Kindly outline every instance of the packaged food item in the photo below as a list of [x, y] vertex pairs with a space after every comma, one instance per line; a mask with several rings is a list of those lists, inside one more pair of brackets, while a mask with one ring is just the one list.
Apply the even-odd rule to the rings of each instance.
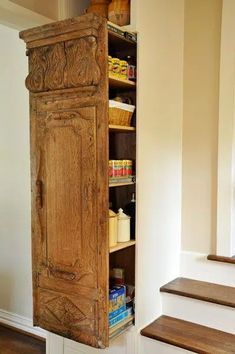
[[109, 177], [114, 177], [114, 160], [109, 160]]
[[112, 287], [109, 291], [109, 318], [115, 317], [117, 314], [126, 309], [126, 287], [123, 285], [119, 286], [116, 286]]
[[130, 241], [130, 216], [129, 216], [124, 213], [122, 208], [121, 207], [118, 211], [118, 242], [126, 242]]
[[123, 160], [123, 175], [126, 176], [132, 176], [133, 172], [133, 164], [132, 160]]
[[112, 58], [112, 74], [119, 77], [120, 73], [120, 59], [116, 58]]
[[111, 319], [109, 319], [109, 326], [111, 329], [114, 325], [115, 326], [121, 322], [125, 320], [132, 315], [133, 312], [131, 307], [129, 307], [129, 308], [123, 311], [116, 316]]
[[125, 79], [127, 79], [128, 75], [128, 62], [124, 60], [120, 60], [120, 78]]
[[124, 280], [124, 276], [125, 272], [123, 268], [113, 268], [110, 275], [111, 275], [111, 279], [113, 284], [116, 285], [124, 285], [125, 281]]
[[112, 72], [113, 65], [112, 61], [112, 57], [110, 56], [108, 56], [108, 68], [109, 72]]
[[117, 177], [122, 177], [123, 175], [123, 160], [117, 160], [116, 162], [117, 166], [117, 170], [116, 168], [117, 173]]
[[127, 55], [126, 60], [128, 63], [128, 79], [131, 80], [135, 81], [136, 79], [136, 59], [132, 56], [128, 56]]

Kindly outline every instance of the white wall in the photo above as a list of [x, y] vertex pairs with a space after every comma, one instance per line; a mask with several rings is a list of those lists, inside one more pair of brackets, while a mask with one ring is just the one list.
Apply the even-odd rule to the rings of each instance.
[[147, 2], [137, 0], [137, 29], [139, 33], [138, 74], [138, 83], [137, 164], [138, 177], [137, 182], [137, 217], [137, 294], [136, 298], [137, 314], [137, 328], [141, 327], [157, 317], [161, 312], [161, 304], [159, 290], [160, 286], [178, 275], [181, 231], [181, 172], [182, 148], [181, 143], [182, 135], [183, 95], [183, 41], [184, 19], [184, 0], [151, 0]]
[[196, 252], [207, 253], [215, 252], [216, 235], [217, 159], [218, 135], [219, 97], [220, 40], [221, 24], [222, 0], [185, 0], [185, 25], [184, 48], [184, 108], [183, 131], [183, 154], [182, 191], [182, 249]]
[[217, 225], [217, 254], [224, 256], [231, 256], [235, 254], [235, 224], [234, 220], [235, 210], [235, 197], [234, 193], [235, 173], [235, 126], [234, 122], [235, 114], [235, 95], [235, 68], [234, 64], [235, 60], [235, 39], [234, 35], [235, 27], [235, 2], [232, 0], [224, 0], [223, 3], [222, 29], [221, 38], [221, 59], [220, 72], [219, 123], [218, 165], [218, 202]]
[[12, 2], [23, 7], [47, 17], [51, 19], [56, 20], [58, 19], [58, 0], [39, 0], [41, 1], [35, 0], [9, 0]]
[[2, 309], [28, 317], [32, 317], [31, 267], [30, 222], [30, 183], [29, 148], [28, 95], [24, 86], [24, 82], [27, 71], [27, 60], [25, 54], [25, 45], [18, 37], [18, 31], [0, 25], [0, 41], [1, 45], [0, 66], [1, 70], [0, 89], [0, 107], [1, 111], [0, 120], [1, 124], [0, 135], [0, 309]]

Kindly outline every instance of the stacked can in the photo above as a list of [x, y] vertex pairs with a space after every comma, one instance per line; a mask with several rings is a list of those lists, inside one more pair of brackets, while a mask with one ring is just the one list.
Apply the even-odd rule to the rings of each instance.
[[119, 58], [112, 58], [112, 56], [108, 56], [108, 62], [109, 72], [110, 74], [120, 78], [123, 79], [127, 79], [128, 75], [128, 62], [124, 60], [120, 60]]
[[125, 177], [130, 176], [133, 174], [133, 170], [132, 168], [133, 164], [131, 160], [109, 160], [109, 177], [114, 178], [121, 177]]

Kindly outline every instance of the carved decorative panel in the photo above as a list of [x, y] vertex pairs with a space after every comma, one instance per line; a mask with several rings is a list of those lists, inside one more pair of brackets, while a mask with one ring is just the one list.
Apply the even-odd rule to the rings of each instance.
[[29, 50], [29, 65], [30, 71], [26, 80], [26, 85], [29, 90], [33, 92], [37, 92], [84, 86], [98, 85], [100, 78], [100, 69], [96, 59], [97, 45], [97, 39], [93, 36], [89, 36], [87, 37], [55, 44], [50, 46], [46, 46], [35, 48]]

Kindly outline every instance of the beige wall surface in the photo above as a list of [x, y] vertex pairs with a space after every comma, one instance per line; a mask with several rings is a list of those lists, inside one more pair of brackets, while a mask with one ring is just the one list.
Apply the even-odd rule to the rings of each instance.
[[11, 0], [11, 2], [24, 7], [30, 10], [45, 16], [54, 20], [58, 20], [58, 0]]
[[1, 111], [0, 120], [1, 124], [0, 135], [0, 309], [6, 310], [16, 314], [28, 317], [32, 317], [31, 256], [30, 205], [30, 167], [29, 144], [29, 116], [28, 95], [24, 82], [27, 72], [27, 59], [25, 55], [25, 46], [23, 42], [19, 40], [17, 31], [4, 26], [0, 25], [0, 33], [1, 51], [5, 54], [0, 56], [1, 77], [0, 84], [0, 103]]
[[138, 74], [137, 141], [137, 229], [137, 268], [136, 301], [136, 321], [138, 329], [148, 323], [161, 313], [161, 300], [158, 287], [178, 276], [181, 228], [181, 167], [182, 145], [183, 85], [183, 47], [184, 25], [184, 0], [150, 0], [146, 3], [142, 0], [136, 0], [136, 28], [139, 33]]
[[220, 44], [222, 0], [185, 0], [185, 26], [184, 49], [184, 105], [183, 128], [183, 160], [182, 183], [182, 249], [205, 253], [214, 252], [216, 239], [216, 205], [218, 126], [219, 79]]

